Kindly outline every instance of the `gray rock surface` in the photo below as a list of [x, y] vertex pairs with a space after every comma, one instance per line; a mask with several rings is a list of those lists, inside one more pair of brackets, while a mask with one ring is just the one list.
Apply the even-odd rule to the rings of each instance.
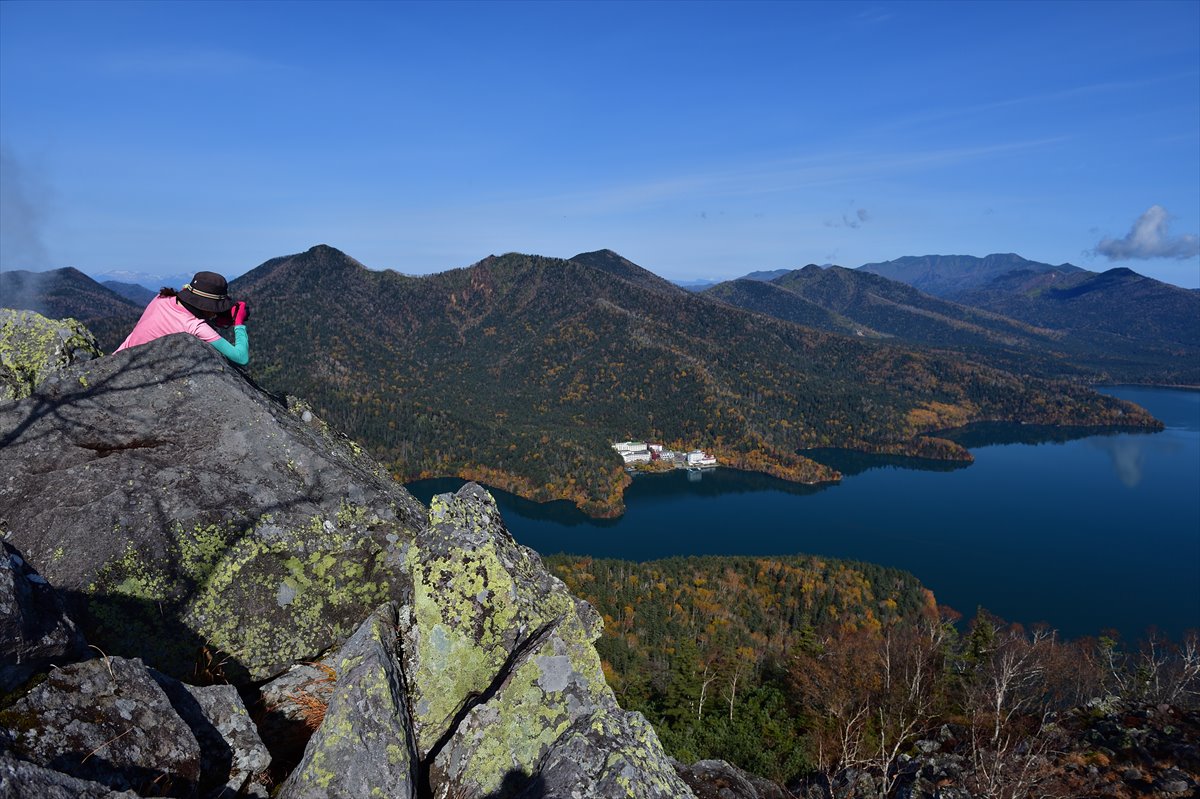
[[39, 671], [45, 671], [51, 664], [64, 665], [86, 657], [88, 651], [83, 638], [73, 621], [66, 615], [61, 597], [23, 558], [17, 550], [3, 543], [0, 552], [0, 694], [11, 692]]
[[77, 778], [15, 757], [0, 750], [0, 799], [135, 799], [139, 795], [131, 791], [115, 791], [103, 784]]
[[111, 654], [137, 655], [174, 676], [187, 676], [201, 647], [221, 652], [228, 677], [237, 681], [266, 678], [345, 639], [375, 606], [404, 596], [405, 577], [394, 544], [409, 540], [424, 521], [425, 509], [352, 442], [330, 431], [309, 413], [309, 423], [233, 369], [211, 346], [189, 335], [174, 335], [85, 364], [44, 382], [29, 399], [0, 405], [0, 520], [13, 541], [55, 586], [86, 605], [87, 639]]
[[650, 724], [639, 713], [609, 713], [602, 711], [580, 719], [561, 734], [542, 758], [533, 777], [520, 794], [521, 799], [536, 799], [540, 797], [594, 797], [601, 799], [632, 797], [651, 799], [681, 799], [695, 795], [672, 769], [670, 761], [665, 755]]
[[50, 375], [75, 363], [96, 358], [102, 354], [94, 337], [83, 324], [73, 319], [53, 320], [31, 311], [0, 308], [0, 401], [26, 397]]
[[272, 771], [286, 776], [298, 765], [313, 734], [320, 726], [334, 689], [337, 672], [331, 655], [318, 662], [298, 663], [260, 686], [260, 694], [254, 715], [260, 732], [272, 755]]
[[0, 719], [12, 752], [22, 758], [78, 778], [105, 784], [113, 790], [133, 790], [144, 795], [193, 796], [201, 775], [200, 749], [197, 740], [172, 707], [164, 692], [141, 661], [121, 658], [100, 658], [54, 670], [25, 696], [0, 713]]
[[542, 565], [536, 553], [517, 545], [504, 525], [492, 496], [479, 486], [470, 483], [455, 494], [438, 495], [430, 503], [429, 522], [405, 554], [413, 575], [412, 607], [403, 609], [400, 620], [405, 671], [409, 676], [419, 750], [423, 757], [444, 737], [468, 702], [490, 690], [518, 650], [534, 645], [540, 635], [572, 618], [576, 636], [594, 640], [600, 633], [600, 618], [587, 604], [574, 598]]
[[195, 736], [201, 752], [201, 774], [198, 782], [200, 795], [207, 797], [230, 797], [238, 795], [267, 797], [265, 786], [255, 780], [270, 767], [271, 758], [241, 697], [235, 688], [229, 685], [191, 686], [152, 670], [151, 674], [167, 696], [173, 708]]
[[791, 794], [779, 785], [746, 772], [722, 760], [703, 760], [689, 766], [676, 762], [674, 765], [677, 772], [693, 791], [698, 799], [791, 799]]
[[376, 610], [331, 660], [337, 673], [323, 722], [308, 744], [302, 760], [278, 793], [279, 799], [323, 799], [330, 796], [367, 797], [374, 792], [396, 799], [416, 798], [417, 794], [418, 764], [407, 707], [408, 701], [397, 655], [397, 610], [391, 603]]

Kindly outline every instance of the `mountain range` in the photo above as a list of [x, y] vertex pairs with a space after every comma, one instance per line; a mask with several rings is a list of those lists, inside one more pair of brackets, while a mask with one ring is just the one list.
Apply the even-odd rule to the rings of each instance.
[[956, 255], [905, 256], [891, 261], [865, 264], [858, 269], [910, 285], [928, 294], [953, 300], [960, 294], [986, 285], [995, 279], [1016, 271], [1025, 271], [1039, 274], [1048, 273], [1065, 274], [1084, 271], [1079, 267], [1066, 263], [1057, 266], [1028, 260], [1011, 252], [980, 257]]
[[34, 311], [53, 319], [72, 317], [85, 324], [97, 338], [102, 350], [109, 352], [119, 346], [139, 318], [145, 304], [135, 302], [99, 283], [72, 266], [43, 272], [35, 272], [20, 270], [0, 271], [0, 306]]
[[[897, 272], [911, 282], [901, 282], [866, 269], [809, 266], [782, 274], [766, 282], [745, 278], [709, 287], [703, 294], [733, 305], [822, 330], [868, 338], [884, 338], [919, 346], [949, 349], [1010, 371], [1095, 381], [1200, 385], [1200, 298], [1194, 293], [1120, 268], [1097, 274], [1074, 267], [1063, 269], [1004, 255], [975, 259], [953, 256], [956, 272], [946, 262], [952, 257], [932, 256], [922, 259], [906, 259]], [[957, 300], [922, 292], [915, 285], [930, 285], [926, 263], [938, 264], [940, 285], [955, 284], [960, 288], [943, 293]], [[1012, 266], [1015, 271], [997, 272], [997, 263]]]
[[806, 448], [834, 446], [941, 457], [970, 458], [961, 447], [922, 434], [984, 418], [1079, 424], [1153, 424], [1138, 410], [1074, 386], [1021, 376], [911, 347], [833, 335], [736, 308], [679, 289], [611, 251], [588, 252], [566, 260], [519, 254], [492, 256], [471, 267], [418, 278], [370, 269], [329, 246], [266, 262], [232, 283], [232, 293], [251, 302], [255, 373], [265, 385], [311, 399], [326, 418], [375, 449], [403, 479], [452, 474], [469, 477], [539, 500], [565, 498], [600, 516], [619, 512], [626, 477], [608, 444], [628, 438], [659, 440], [673, 448], [709, 448], [724, 463], [802, 481], [834, 480], [838, 475], [796, 453]]
[[[763, 280], [741, 280], [696, 295], [605, 249], [562, 259], [512, 253], [487, 258], [468, 268], [417, 277], [370, 269], [334, 248], [321, 245], [302, 253], [269, 260], [231, 283], [231, 293], [251, 304], [252, 375], [270, 389], [305, 397], [329, 420], [380, 455], [401, 480], [457, 474], [539, 500], [568, 499], [596, 516], [620, 513], [627, 477], [608, 444], [623, 439], [654, 439], [676, 449], [706, 448], [728, 465], [807, 482], [838, 480], [837, 473], [804, 457], [805, 448], [829, 447], [967, 460], [968, 451], [931, 433], [975, 421], [992, 420], [1079, 425], [1157, 425], [1143, 410], [1086, 389], [1100, 372], [1063, 352], [1073, 333], [940, 299], [865, 271], [810, 266]], [[71, 269], [39, 277], [43, 312], [76, 318], [107, 333], [101, 344], [111, 350], [136, 319], [141, 307]], [[1109, 293], [1103, 287], [1077, 295], [1092, 301]], [[31, 280], [9, 271], [5, 281]]]

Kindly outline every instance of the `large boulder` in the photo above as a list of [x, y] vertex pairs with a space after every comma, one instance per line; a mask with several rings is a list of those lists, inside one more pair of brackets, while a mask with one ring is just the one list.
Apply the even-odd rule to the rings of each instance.
[[688, 787], [677, 777], [654, 732], [639, 714], [621, 711], [606, 683], [593, 642], [601, 632], [600, 618], [588, 604], [573, 597], [561, 582], [546, 571], [536, 553], [516, 543], [504, 525], [492, 496], [476, 485], [466, 485], [455, 495], [439, 495], [431, 503], [429, 524], [408, 554], [414, 569], [413, 614], [401, 618], [401, 650], [407, 675], [415, 675], [411, 691], [419, 754], [425, 759], [429, 790], [435, 798], [531, 796], [648, 797], [674, 798], [691, 795]]
[[0, 400], [17, 399], [29, 396], [35, 388], [49, 376], [77, 362], [90, 360], [102, 354], [95, 338], [85, 326], [74, 319], [52, 320], [32, 311], [0, 308]]
[[169, 700], [142, 661], [102, 657], [51, 671], [46, 680], [0, 713], [0, 720], [9, 748], [21, 758], [75, 777], [103, 784], [114, 790], [133, 790], [141, 794], [186, 797], [195, 794], [201, 775], [200, 747], [193, 733], [172, 708]]
[[697, 799], [791, 799], [792, 795], [780, 786], [767, 780], [748, 773], [727, 762], [719, 760], [702, 760], [690, 765], [675, 762], [676, 771], [695, 793]]
[[406, 558], [414, 576], [412, 606], [401, 617], [406, 672], [412, 676], [412, 697], [419, 750], [424, 757], [442, 740], [470, 699], [487, 693], [517, 653], [539, 646], [547, 633], [570, 619], [578, 629], [576, 637], [592, 639], [599, 636], [599, 616], [587, 604], [573, 597], [543, 566], [535, 552], [516, 544], [504, 525], [493, 498], [479, 486], [468, 483], [456, 495], [445, 494], [432, 498], [428, 525], [407, 550]]
[[[290, 798], [365, 795], [367, 786], [381, 787], [388, 795], [448, 798], [541, 796], [634, 797], [688, 797], [692, 793], [675, 772], [650, 725], [638, 714], [621, 710], [604, 680], [593, 642], [600, 632], [599, 617], [543, 568], [536, 553], [517, 544], [503, 524], [491, 494], [470, 483], [455, 494], [438, 495], [431, 503], [429, 523], [406, 548], [406, 559], [413, 571], [412, 604], [397, 609], [387, 604], [373, 614], [338, 653], [318, 665], [300, 667], [271, 686], [272, 693], [327, 697], [325, 717], [280, 795]], [[319, 678], [327, 667], [335, 671], [331, 681]]]
[[84, 658], [88, 651], [83, 638], [73, 621], [66, 615], [61, 598], [51, 585], [27, 563], [18, 551], [6, 543], [0, 543], [0, 659], [0, 696], [13, 691], [37, 672], [46, 670], [52, 663], [63, 665]]
[[226, 676], [238, 682], [264, 678], [339, 643], [381, 602], [407, 597], [407, 577], [397, 544], [410, 541], [423, 522], [426, 510], [351, 441], [328, 430], [308, 409], [289, 409], [285, 402], [262, 391], [202, 340], [177, 334], [97, 360], [47, 379], [28, 399], [0, 406], [0, 529], [59, 588], [81, 607], [88, 640], [111, 654], [133, 654], [178, 677], [191, 673], [198, 652], [219, 652]]

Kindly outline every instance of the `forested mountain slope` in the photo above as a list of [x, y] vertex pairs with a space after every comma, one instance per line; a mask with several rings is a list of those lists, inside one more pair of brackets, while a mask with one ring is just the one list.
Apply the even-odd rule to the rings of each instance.
[[156, 296], [157, 292], [139, 284], [125, 282], [113, 280], [100, 281], [103, 286], [141, 307], [146, 305]]
[[717, 284], [702, 291], [703, 296], [723, 302], [733, 306], [763, 314], [788, 322], [829, 332], [880, 339], [888, 336], [837, 312], [836, 313], [797, 293], [771, 282], [747, 278], [741, 278]]
[[860, 270], [809, 266], [774, 279], [770, 285], [786, 291], [791, 297], [742, 280], [707, 289], [706, 294], [745, 308], [821, 329], [867, 336], [882, 335], [911, 345], [956, 350], [965, 356], [1012, 372], [1102, 382], [1193, 384], [1200, 382], [1200, 296], [1121, 269], [1098, 275], [1084, 270], [1007, 272], [981, 288], [956, 294], [956, 302], [926, 294], [904, 283]]
[[1121, 268], [1116, 268], [1100, 273], [1082, 271], [1065, 274], [1010, 273], [986, 285], [960, 295], [959, 301], [1036, 325], [1069, 332], [1082, 342], [1089, 342], [1096, 352], [1105, 354], [1113, 364], [1142, 361], [1163, 363], [1166, 374], [1159, 382], [1200, 383], [1200, 294]]
[[628, 281], [643, 288], [673, 294], [686, 293], [687, 290], [639, 266], [611, 250], [606, 249], [597, 251], [579, 254], [572, 257], [571, 261], [603, 271]]
[[799, 448], [830, 446], [968, 458], [958, 446], [918, 435], [983, 418], [1069, 424], [1156, 424], [1139, 408], [1080, 388], [1030, 379], [942, 356], [830, 335], [711, 302], [685, 292], [642, 287], [627, 265], [623, 277], [578, 262], [516, 254], [488, 258], [469, 268], [421, 277], [372, 271], [332, 247], [318, 246], [303, 254], [270, 260], [233, 283], [231, 292], [252, 304], [254, 373], [268, 386], [307, 397], [334, 423], [377, 451], [403, 479], [443, 475], [471, 477], [534, 499], [569, 498], [593, 514], [618, 514], [626, 478], [609, 442], [643, 436], [677, 447], [700, 446], [714, 451], [724, 463], [802, 481], [836, 480], [837, 473], [795, 454]]
[[21, 270], [0, 272], [0, 305], [10, 308], [35, 311], [49, 318], [74, 318], [86, 325], [96, 337], [102, 350], [109, 353], [122, 342], [139, 318], [144, 307], [112, 291], [76, 269], [69, 267], [43, 272], [33, 272]]

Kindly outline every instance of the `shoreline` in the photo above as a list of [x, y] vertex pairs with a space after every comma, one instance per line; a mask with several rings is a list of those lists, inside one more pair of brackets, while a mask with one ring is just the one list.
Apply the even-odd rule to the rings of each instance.
[[[806, 453], [812, 452], [837, 452], [865, 456], [902, 458], [925, 463], [961, 464], [964, 469], [975, 462], [971, 449], [992, 445], [993, 442], [962, 444], [951, 438], [940, 438], [956, 433], [966, 433], [989, 426], [1032, 434], [1043, 443], [1060, 440], [1061, 436], [1050, 435], [1036, 436], [1037, 431], [1058, 432], [1069, 440], [1107, 434], [1150, 434], [1162, 432], [1165, 427], [1156, 418], [1157, 426], [1139, 425], [1089, 425], [1051, 424], [1005, 420], [979, 420], [955, 427], [929, 431], [897, 445], [881, 445], [873, 448], [855, 447], [824, 447], [796, 450], [796, 455], [834, 473], [832, 478], [812, 480], [794, 479], [762, 469], [748, 469], [727, 461], [699, 470], [703, 473], [723, 469], [775, 479], [788, 484], [813, 487], [839, 484], [848, 476]], [[499, 490], [525, 501], [539, 505], [561, 502], [568, 503], [590, 521], [614, 521], [623, 517], [626, 510], [624, 496], [635, 475], [666, 475], [690, 470], [673, 466], [665, 471], [621, 468], [622, 479], [617, 502], [610, 505], [596, 502], [580, 503], [577, 499], [564, 495], [541, 498], [521, 490], [521, 480], [504, 481], [509, 485], [496, 485], [474, 470], [472, 475], [456, 474], [428, 475], [404, 482], [394, 474], [395, 479], [403, 485], [429, 480], [450, 479], [479, 483], [489, 490]], [[921, 446], [909, 447], [919, 439], [933, 439], [955, 444], [966, 457], [938, 457], [920, 453], [929, 451]], [[1158, 386], [1156, 390], [1200, 391], [1176, 386]], [[1018, 443], [1002, 439], [993, 443]]]

